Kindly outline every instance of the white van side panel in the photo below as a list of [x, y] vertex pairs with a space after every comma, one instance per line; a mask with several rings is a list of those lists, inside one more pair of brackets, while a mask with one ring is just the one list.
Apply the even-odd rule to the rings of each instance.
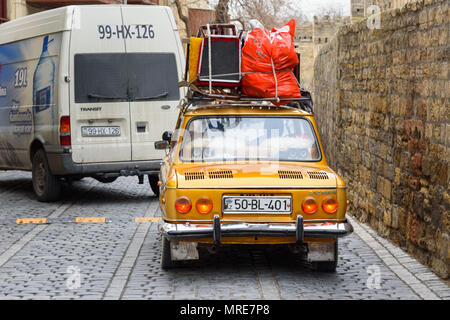
[[[125, 46], [123, 38], [115, 38], [108, 41], [100, 41], [98, 30], [100, 25], [122, 25], [122, 18], [120, 6], [80, 6], [74, 13], [74, 27], [72, 31], [70, 49], [70, 76], [71, 80], [70, 93], [70, 105], [72, 152], [72, 159], [76, 163], [131, 161], [130, 117], [129, 102], [116, 102], [112, 99], [107, 102], [101, 102], [77, 103], [75, 97], [75, 86], [77, 75], [75, 61], [77, 55], [112, 53], [125, 53]], [[120, 136], [112, 137], [87, 137], [82, 135], [82, 127], [120, 127]], [[101, 92], [87, 92], [93, 94], [101, 94]], [[97, 70], [90, 70], [96, 73]]]
[[[156, 73], [151, 77], [158, 82], [167, 82], [177, 73], [176, 85], [182, 79], [184, 70], [184, 62], [182, 49], [176, 25], [170, 8], [166, 7], [152, 7], [147, 10], [143, 10], [139, 7], [128, 6], [122, 7], [123, 19], [123, 24], [129, 27], [130, 33], [125, 39], [127, 53], [143, 53], [167, 56], [165, 58], [159, 59], [162, 63], [172, 61], [167, 55], [173, 55], [173, 62], [176, 66], [166, 65], [168, 66], [142, 65], [142, 68], [148, 69], [149, 73]], [[155, 150], [154, 142], [160, 140], [163, 132], [167, 130], [172, 130], [175, 126], [179, 110], [176, 108], [183, 93], [182, 89], [176, 88], [179, 92], [176, 96], [171, 93], [170, 98], [164, 98], [141, 101], [132, 101], [130, 105], [131, 125], [132, 160], [162, 159], [164, 155], [164, 150]], [[152, 91], [154, 95], [171, 91], [173, 87], [173, 81], [168, 89], [168, 84], [163, 84], [158, 90]], [[150, 82], [141, 86], [152, 85]]]
[[58, 32], [0, 45], [0, 167], [5, 168], [30, 170], [31, 166], [29, 154], [29, 147], [33, 140], [37, 139], [43, 144], [58, 144], [58, 137], [54, 127], [58, 128], [58, 111], [56, 105], [58, 86], [57, 82], [59, 67], [59, 59], [61, 46], [62, 32]]
[[[59, 122], [62, 116], [70, 116], [70, 105], [69, 101], [70, 97], [70, 75], [69, 71], [70, 61], [70, 47], [71, 31], [66, 31], [62, 33], [61, 44], [61, 50], [59, 62], [59, 71], [57, 77], [57, 85], [58, 89], [57, 100], [57, 108], [59, 117], [58, 120], [58, 125], [55, 131], [57, 131], [57, 135], [59, 135]], [[60, 144], [58, 140], [58, 143], [52, 147], [59, 151], [60, 149]]]

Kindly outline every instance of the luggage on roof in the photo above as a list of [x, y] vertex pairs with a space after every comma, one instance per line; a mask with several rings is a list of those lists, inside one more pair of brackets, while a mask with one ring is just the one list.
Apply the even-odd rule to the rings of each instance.
[[184, 85], [189, 86], [192, 97], [211, 99], [227, 99], [245, 101], [257, 100], [264, 101], [270, 101], [276, 105], [286, 104], [291, 101], [300, 101], [302, 97], [299, 80], [299, 75], [294, 74], [294, 68], [299, 69], [299, 56], [295, 51], [293, 40], [295, 29], [295, 21], [294, 19], [279, 29], [274, 28], [269, 32], [256, 20], [251, 21], [253, 30], [247, 33], [244, 41], [242, 31], [239, 35], [234, 24], [213, 24], [200, 27], [197, 37], [191, 37], [188, 47], [188, 60], [186, 73]]

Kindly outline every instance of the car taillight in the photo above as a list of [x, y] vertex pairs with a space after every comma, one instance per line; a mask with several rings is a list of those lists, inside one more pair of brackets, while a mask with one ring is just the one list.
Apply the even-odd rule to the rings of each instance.
[[336, 212], [338, 208], [338, 203], [336, 199], [331, 197], [326, 197], [322, 202], [322, 209], [327, 213], [331, 214]]
[[203, 214], [207, 214], [212, 211], [213, 205], [212, 200], [207, 197], [203, 197], [199, 199], [198, 199], [196, 203], [196, 208], [199, 213]]
[[184, 214], [188, 213], [191, 209], [192, 208], [192, 204], [190, 199], [184, 196], [177, 198], [175, 202], [175, 208], [177, 212]]
[[71, 135], [70, 120], [70, 116], [62, 116], [60, 122], [60, 145], [63, 146], [70, 146], [71, 144]]
[[318, 208], [318, 206], [316, 200], [313, 198], [305, 198], [302, 204], [302, 208], [304, 212], [308, 214], [312, 214], [316, 212]]

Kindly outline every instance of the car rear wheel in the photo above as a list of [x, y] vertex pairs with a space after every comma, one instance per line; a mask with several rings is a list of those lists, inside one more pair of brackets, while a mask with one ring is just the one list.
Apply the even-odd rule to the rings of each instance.
[[161, 267], [164, 269], [168, 269], [172, 268], [176, 265], [175, 264], [171, 257], [170, 242], [166, 237], [162, 236], [161, 258]]
[[34, 154], [32, 164], [32, 178], [33, 188], [39, 202], [53, 202], [58, 200], [61, 198], [62, 188], [62, 182], [60, 177], [53, 175], [50, 170], [47, 159], [46, 155], [43, 149], [40, 149]]
[[160, 192], [158, 184], [159, 179], [158, 175], [148, 175], [148, 178], [151, 189], [154, 194], [158, 197], [159, 197]]
[[325, 261], [323, 262], [312, 262], [312, 269], [317, 271], [330, 272], [335, 272], [336, 270], [337, 265], [337, 261]]

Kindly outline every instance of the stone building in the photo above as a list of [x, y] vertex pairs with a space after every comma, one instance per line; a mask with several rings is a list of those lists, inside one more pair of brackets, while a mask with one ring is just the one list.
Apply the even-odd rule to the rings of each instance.
[[314, 60], [321, 45], [328, 43], [333, 38], [339, 27], [350, 22], [350, 17], [342, 18], [331, 18], [326, 16], [319, 18], [315, 16], [312, 22], [308, 22], [308, 21], [297, 24], [296, 29], [296, 34], [294, 39], [294, 43], [297, 51], [301, 54], [300, 62], [301, 74], [301, 84], [304, 89], [312, 89], [313, 69]]
[[[213, 22], [214, 18], [214, 12], [210, 7], [209, 0], [179, 0], [183, 8], [183, 14], [188, 17], [190, 21], [191, 35], [195, 34], [198, 29], [199, 25], [205, 24], [209, 22]], [[186, 32], [185, 23], [181, 20], [177, 10], [176, 6], [172, 0], [159, 0], [159, 4], [166, 6], [171, 6], [176, 20], [180, 35], [181, 39], [189, 38]]]
[[399, 8], [403, 7], [407, 3], [417, 1], [415, 0], [350, 0], [351, 6], [351, 19], [352, 23], [360, 20], [364, 18], [370, 14], [368, 9], [371, 5], [375, 5], [379, 6], [382, 11], [395, 8]]

